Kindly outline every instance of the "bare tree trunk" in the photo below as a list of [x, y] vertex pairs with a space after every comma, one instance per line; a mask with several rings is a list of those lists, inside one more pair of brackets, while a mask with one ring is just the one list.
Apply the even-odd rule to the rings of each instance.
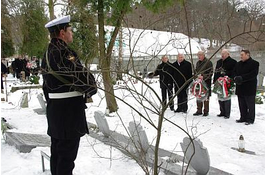
[[50, 20], [51, 20], [55, 19], [54, 10], [54, 1], [53, 0], [49, 0], [48, 7], [49, 8]]
[[160, 143], [161, 135], [162, 126], [164, 118], [164, 111], [165, 113], [164, 104], [163, 106], [162, 109], [163, 107], [161, 114], [160, 112], [159, 118], [157, 130], [157, 135], [155, 147], [154, 160], [154, 165], [153, 170], [154, 168], [154, 173], [152, 174], [157, 175], [159, 174], [159, 166], [161, 165], [158, 165], [158, 159], [159, 161], [158, 156], [159, 147]]
[[118, 80], [122, 80], [122, 64], [123, 60], [122, 55], [123, 49], [122, 34], [122, 28], [120, 28], [119, 33], [119, 52], [118, 65], [118, 69], [117, 78]]
[[111, 55], [106, 56], [105, 48], [104, 35], [105, 37], [104, 30], [104, 9], [103, 0], [98, 0], [98, 15], [99, 35], [99, 45], [100, 57], [99, 55], [101, 66], [102, 74], [103, 78], [103, 82], [105, 91], [105, 95], [106, 99], [107, 107], [109, 110], [109, 112], [113, 112], [117, 111], [118, 108], [116, 100], [114, 95], [114, 91], [112, 81], [110, 75], [110, 61]]
[[213, 40], [211, 35], [208, 37], [210, 37], [209, 40], [210, 40], [210, 44], [209, 49], [213, 49]]

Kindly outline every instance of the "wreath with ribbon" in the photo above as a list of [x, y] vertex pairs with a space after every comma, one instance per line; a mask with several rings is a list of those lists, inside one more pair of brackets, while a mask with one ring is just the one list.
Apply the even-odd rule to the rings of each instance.
[[208, 96], [208, 89], [206, 83], [200, 78], [195, 79], [192, 83], [191, 83], [189, 88], [190, 92], [191, 95], [195, 96], [198, 101], [202, 101], [206, 100], [206, 99]]
[[217, 94], [218, 95], [218, 99], [222, 101], [225, 101], [231, 99], [231, 96], [234, 94], [235, 90], [235, 85], [233, 81], [227, 76], [223, 77], [219, 77], [215, 83], [214, 84], [213, 92]]

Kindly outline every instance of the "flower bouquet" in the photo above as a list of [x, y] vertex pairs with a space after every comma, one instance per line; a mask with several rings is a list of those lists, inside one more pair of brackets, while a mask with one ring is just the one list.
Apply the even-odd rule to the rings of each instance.
[[203, 101], [207, 99], [208, 95], [208, 88], [206, 84], [201, 78], [199, 78], [195, 79], [190, 85], [189, 88], [188, 88], [191, 95], [195, 96], [198, 101]]
[[217, 94], [218, 95], [218, 99], [221, 101], [223, 101], [230, 100], [232, 95], [234, 94], [235, 90], [235, 85], [233, 81], [227, 76], [223, 77], [219, 77], [215, 83], [214, 84], [213, 92]]

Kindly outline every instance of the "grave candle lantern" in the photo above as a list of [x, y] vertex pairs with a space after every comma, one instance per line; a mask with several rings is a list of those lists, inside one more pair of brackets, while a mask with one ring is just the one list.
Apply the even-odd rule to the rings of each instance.
[[243, 152], [245, 152], [245, 143], [243, 135], [240, 135], [238, 143], [238, 151]]

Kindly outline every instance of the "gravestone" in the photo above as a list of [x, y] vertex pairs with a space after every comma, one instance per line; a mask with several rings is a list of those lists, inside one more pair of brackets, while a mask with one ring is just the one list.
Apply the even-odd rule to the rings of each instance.
[[186, 137], [183, 139], [183, 143], [181, 143], [181, 147], [184, 153], [187, 162], [191, 161], [190, 163], [191, 167], [195, 169], [198, 175], [206, 175], [208, 172], [210, 168], [210, 160], [207, 148], [203, 147], [203, 145], [201, 141], [198, 138], [193, 140], [193, 141], [195, 148], [195, 154], [194, 152], [194, 148], [190, 138]]
[[109, 137], [110, 135], [110, 131], [109, 126], [105, 117], [104, 113], [100, 111], [95, 111], [94, 116], [95, 119], [98, 127], [100, 131], [104, 134], [105, 137]]
[[34, 113], [35, 112], [40, 115], [45, 114], [46, 114], [46, 106], [45, 102], [43, 98], [43, 95], [41, 93], [37, 95], [37, 98], [41, 107], [42, 108], [34, 109]]
[[139, 122], [133, 121], [131, 122], [129, 122], [129, 128], [128, 126], [129, 131], [134, 143], [138, 150], [141, 150], [146, 153], [148, 150], [150, 146], [148, 142], [148, 139], [146, 133], [143, 129]]
[[27, 108], [28, 106], [28, 93], [26, 92], [24, 92], [22, 98], [20, 105], [21, 108]]
[[12, 132], [7, 132], [5, 133], [6, 137], [6, 142], [10, 145], [14, 145], [20, 152], [27, 153], [31, 151], [34, 148], [38, 146], [43, 147], [49, 147], [50, 145], [50, 139], [47, 135], [35, 134], [20, 133]]

